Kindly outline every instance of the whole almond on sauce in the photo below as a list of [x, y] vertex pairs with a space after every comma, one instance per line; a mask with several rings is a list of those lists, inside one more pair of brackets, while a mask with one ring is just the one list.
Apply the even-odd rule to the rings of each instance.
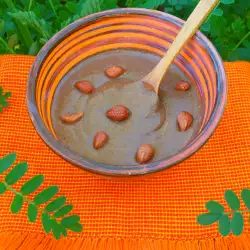
[[119, 66], [111, 66], [105, 70], [105, 74], [110, 78], [116, 78], [122, 75], [123, 73], [124, 75], [125, 69]]
[[178, 125], [181, 132], [187, 131], [191, 126], [193, 122], [193, 117], [190, 113], [183, 111], [182, 113], [181, 111], [177, 118]]
[[83, 117], [84, 113], [82, 112], [78, 113], [74, 113], [68, 114], [63, 115], [60, 117], [63, 122], [70, 124], [72, 124], [77, 122]]
[[130, 113], [128, 108], [122, 105], [119, 105], [115, 106], [110, 109], [106, 112], [106, 116], [110, 119], [114, 121], [121, 121], [125, 120], [129, 117], [129, 113]]
[[176, 90], [179, 91], [185, 91], [189, 90], [191, 86], [190, 85], [190, 84], [184, 81], [181, 81], [177, 83], [176, 86]]
[[95, 135], [93, 145], [96, 150], [100, 149], [101, 148], [108, 142], [109, 138], [109, 137], [106, 132], [102, 131], [99, 132]]
[[86, 94], [91, 94], [93, 92], [94, 88], [93, 84], [89, 81], [85, 80], [81, 81], [79, 81], [75, 83], [75, 87], [80, 91]]
[[147, 163], [148, 162], [154, 157], [155, 151], [152, 145], [148, 144], [145, 144], [141, 145], [137, 152], [136, 157], [137, 162], [141, 164]]

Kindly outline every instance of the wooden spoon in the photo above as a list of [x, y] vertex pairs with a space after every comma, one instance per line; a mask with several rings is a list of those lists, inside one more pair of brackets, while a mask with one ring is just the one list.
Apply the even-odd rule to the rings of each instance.
[[221, 0], [201, 0], [186, 22], [174, 41], [170, 47], [167, 53], [161, 60], [155, 68], [145, 77], [141, 81], [144, 83], [151, 85], [156, 94], [158, 95], [160, 85], [166, 73], [174, 60], [180, 52], [184, 46], [189, 40], [196, 32], [208, 16]]

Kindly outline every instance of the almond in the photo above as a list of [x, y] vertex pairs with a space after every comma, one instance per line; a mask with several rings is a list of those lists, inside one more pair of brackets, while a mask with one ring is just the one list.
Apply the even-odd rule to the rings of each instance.
[[189, 90], [191, 86], [190, 85], [190, 84], [184, 81], [181, 81], [177, 83], [176, 86], [176, 90], [179, 91], [185, 91]]
[[152, 145], [148, 144], [145, 144], [141, 145], [137, 152], [136, 157], [137, 162], [141, 164], [147, 163], [149, 161], [154, 157], [155, 151]]
[[106, 132], [102, 131], [101, 131], [97, 133], [94, 138], [93, 147], [97, 150], [101, 148], [108, 142], [109, 138], [109, 137]]
[[130, 113], [129, 109], [122, 105], [119, 105], [115, 106], [110, 109], [106, 112], [106, 116], [110, 119], [114, 121], [121, 121], [125, 120], [129, 117], [129, 113]]
[[83, 117], [84, 113], [82, 112], [78, 113], [74, 113], [68, 114], [63, 115], [60, 117], [63, 122], [71, 124], [75, 123], [81, 119]]
[[89, 81], [85, 80], [81, 81], [79, 81], [75, 83], [75, 87], [80, 91], [86, 94], [91, 94], [93, 92], [94, 88], [93, 84]]
[[105, 70], [105, 74], [110, 78], [116, 78], [122, 75], [123, 73], [124, 75], [125, 69], [119, 66], [111, 66]]
[[182, 113], [181, 111], [177, 118], [178, 125], [181, 132], [187, 131], [191, 126], [193, 122], [193, 117], [190, 113], [183, 111]]

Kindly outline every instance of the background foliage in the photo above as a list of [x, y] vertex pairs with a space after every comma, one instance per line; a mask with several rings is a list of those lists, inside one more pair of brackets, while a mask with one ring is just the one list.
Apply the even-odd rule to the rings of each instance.
[[[0, 54], [8, 53], [36, 55], [44, 44], [58, 31], [70, 23], [86, 15], [100, 11], [120, 7], [139, 7], [152, 9], [156, 9], [170, 13], [184, 19], [188, 17], [199, 0], [70, 0], [0, 0]], [[224, 60], [234, 60], [241, 59], [250, 60], [250, 0], [221, 0], [221, 3], [203, 26], [202, 29], [215, 45], [222, 56]]]

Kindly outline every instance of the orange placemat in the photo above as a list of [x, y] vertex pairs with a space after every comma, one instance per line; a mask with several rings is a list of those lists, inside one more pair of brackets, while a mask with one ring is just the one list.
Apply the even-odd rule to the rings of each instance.
[[197, 154], [178, 166], [170, 169], [160, 175], [138, 181], [113, 181], [94, 176], [68, 164], [49, 149], [37, 135], [32, 125], [27, 112], [25, 96], [28, 73], [34, 58], [25, 56], [7, 56], [0, 57], [0, 83], [6, 91], [11, 91], [10, 107], [0, 114], [0, 157], [11, 152], [17, 152], [19, 161], [27, 161], [29, 165], [29, 173], [21, 180], [21, 184], [36, 174], [43, 174], [45, 178], [45, 185], [59, 185], [61, 194], [65, 195], [70, 203], [74, 204], [74, 212], [80, 215], [84, 229], [81, 234], [71, 234], [66, 238], [57, 241], [50, 235], [44, 234], [40, 220], [33, 224], [27, 222], [26, 207], [22, 209], [19, 215], [12, 215], [9, 209], [13, 196], [10, 192], [0, 197], [0, 249], [55, 249], [118, 250], [189, 249], [250, 249], [249, 226], [245, 228], [244, 235], [238, 238], [231, 236], [223, 238], [218, 234], [217, 226], [201, 227], [196, 222], [196, 216], [204, 211], [204, 203], [212, 198], [224, 204], [223, 196], [225, 189], [232, 189], [239, 194], [240, 190], [245, 187], [250, 187], [250, 64], [245, 62], [225, 63], [229, 82], [229, 100], [225, 115], [219, 127], [211, 139]]

